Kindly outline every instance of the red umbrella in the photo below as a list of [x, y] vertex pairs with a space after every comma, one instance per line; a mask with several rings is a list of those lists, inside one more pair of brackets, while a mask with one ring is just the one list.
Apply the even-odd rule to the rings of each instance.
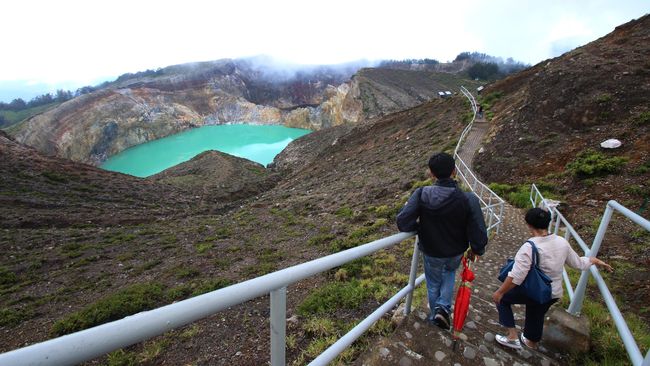
[[453, 326], [453, 335], [454, 341], [457, 341], [459, 337], [468, 313], [470, 301], [472, 284], [471, 283], [475, 278], [475, 276], [471, 269], [471, 262], [466, 255], [462, 257], [463, 268], [464, 266], [461, 276], [461, 282], [457, 294], [454, 307]]

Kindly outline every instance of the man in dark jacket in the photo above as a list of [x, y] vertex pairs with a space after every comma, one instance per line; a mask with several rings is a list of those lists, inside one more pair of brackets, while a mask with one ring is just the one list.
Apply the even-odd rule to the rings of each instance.
[[445, 153], [435, 153], [428, 162], [431, 175], [436, 180], [433, 185], [419, 188], [412, 194], [405, 206], [397, 216], [397, 225], [400, 231], [407, 232], [418, 231], [419, 248], [423, 253], [425, 274], [427, 285], [429, 305], [431, 312], [429, 319], [443, 329], [451, 329], [449, 316], [455, 279], [455, 273], [460, 264], [463, 253], [469, 248], [471, 257], [483, 255], [488, 240], [485, 224], [478, 197], [470, 192], [463, 192], [451, 177], [455, 172], [455, 163], [453, 157]]

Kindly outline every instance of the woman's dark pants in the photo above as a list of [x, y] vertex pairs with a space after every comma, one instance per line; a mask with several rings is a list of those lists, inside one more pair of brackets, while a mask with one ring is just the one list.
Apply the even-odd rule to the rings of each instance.
[[539, 342], [542, 337], [544, 318], [550, 306], [558, 300], [554, 299], [544, 304], [538, 304], [519, 291], [518, 286], [508, 292], [502, 297], [501, 302], [497, 306], [499, 314], [499, 321], [502, 326], [509, 328], [515, 328], [515, 323], [514, 316], [511, 307], [512, 304], [526, 304], [524, 331], [524, 336], [528, 339], [534, 342]]

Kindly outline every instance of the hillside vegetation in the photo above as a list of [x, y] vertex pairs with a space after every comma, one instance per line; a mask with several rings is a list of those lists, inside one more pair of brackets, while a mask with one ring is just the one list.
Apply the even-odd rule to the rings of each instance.
[[[618, 27], [607, 36], [495, 83], [485, 89], [481, 100], [491, 121], [490, 137], [485, 145], [484, 152], [477, 157], [477, 170], [486, 181], [501, 184], [503, 194], [527, 204], [530, 184], [534, 182], [545, 189], [547, 196], [562, 201], [561, 209], [588, 244], [593, 239], [607, 202], [614, 199], [647, 219], [650, 208], [650, 108], [647, 97], [650, 91], [650, 17], [646, 16]], [[619, 295], [626, 300], [622, 305], [625, 311], [634, 311], [650, 320], [650, 236], [644, 229], [616, 214], [600, 251], [602, 256], [611, 258], [618, 267], [612, 280]], [[617, 149], [602, 149], [600, 143], [611, 138], [619, 139], [623, 145]]]
[[[152, 122], [168, 121], [169, 132], [204, 118], [197, 111], [217, 111], [212, 98], [218, 93], [201, 78], [198, 86], [184, 79], [182, 91], [164, 89], [172, 83], [153, 75], [123, 79], [120, 88], [93, 92], [72, 100], [29, 121], [33, 126], [59, 121], [51, 130], [31, 130], [38, 151], [0, 132], [0, 274], [0, 348], [2, 352], [200, 294], [395, 233], [394, 217], [414, 188], [427, 183], [426, 161], [433, 151], [453, 151], [467, 120], [469, 105], [463, 96], [426, 100], [437, 87], [453, 88], [455, 80], [429, 79], [406, 70], [364, 70], [357, 75], [357, 84], [336, 91], [360, 98], [377, 117], [350, 124], [332, 124], [292, 142], [269, 169], [212, 151], [146, 180], [102, 170], [55, 156], [78, 147], [83, 143], [47, 145], [68, 133], [99, 136], [111, 120], [139, 128]], [[616, 199], [647, 216], [641, 201], [648, 196], [649, 156], [647, 105], [650, 16], [620, 27], [610, 35], [556, 59], [551, 59], [490, 86], [480, 98], [490, 122], [490, 135], [477, 159], [480, 175], [511, 200], [525, 202], [529, 182], [538, 182], [545, 191], [564, 202], [561, 208], [587, 240], [595, 231], [598, 217], [607, 199]], [[289, 287], [287, 317], [291, 319], [287, 332], [288, 362], [299, 365], [308, 362], [406, 282], [413, 242], [407, 242]], [[268, 298], [264, 296], [141, 344], [112, 353], [98, 361], [110, 364], [155, 364], [258, 365], [269, 361]], [[648, 235], [629, 223], [616, 223], [600, 254], [617, 268], [610, 278], [623, 309], [647, 317], [649, 252]], [[383, 318], [368, 334], [341, 356], [340, 362], [351, 364], [375, 337], [390, 333], [392, 325]], [[238, 81], [221, 69], [218, 73], [220, 101], [226, 89], [243, 91]], [[624, 147], [613, 151], [601, 150], [598, 145], [604, 138], [619, 137]], [[99, 111], [104, 113], [87, 125], [78, 123]], [[157, 79], [154, 84], [139, 84], [148, 78]]]

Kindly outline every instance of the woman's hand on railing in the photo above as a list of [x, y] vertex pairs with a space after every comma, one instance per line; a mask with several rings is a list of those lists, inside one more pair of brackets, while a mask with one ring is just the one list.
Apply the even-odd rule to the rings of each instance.
[[607, 263], [595, 257], [590, 257], [590, 262], [598, 267], [601, 267], [605, 269], [609, 272], [613, 272], [613, 267]]

